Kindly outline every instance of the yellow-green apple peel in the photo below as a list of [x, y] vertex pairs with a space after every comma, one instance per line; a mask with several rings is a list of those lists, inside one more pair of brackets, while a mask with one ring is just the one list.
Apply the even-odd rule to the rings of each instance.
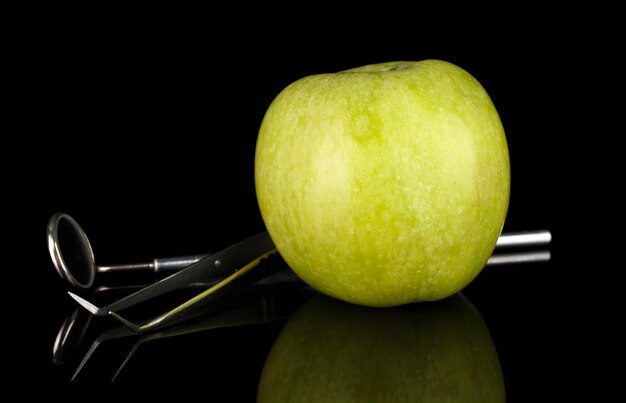
[[419, 62], [393, 62], [365, 66], [337, 73], [305, 77], [284, 89], [271, 104], [262, 122], [256, 147], [255, 178], [257, 197], [264, 222], [280, 253], [297, 275], [317, 290], [342, 300], [368, 306], [391, 306], [420, 301], [442, 299], [462, 289], [481, 271], [492, 252], [502, 228], [508, 207], [510, 184], [509, 158], [505, 134], [495, 107], [484, 89], [475, 78], [459, 67], [443, 61], [427, 60]]

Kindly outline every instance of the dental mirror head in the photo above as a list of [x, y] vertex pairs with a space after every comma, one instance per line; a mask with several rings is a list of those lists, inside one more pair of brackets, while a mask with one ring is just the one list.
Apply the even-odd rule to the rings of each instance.
[[87, 288], [92, 286], [97, 271], [93, 252], [89, 241], [85, 233], [78, 223], [69, 215], [62, 213], [56, 213], [49, 219], [47, 230], [48, 249], [52, 260], [58, 274], [64, 279], [71, 283], [74, 287]]

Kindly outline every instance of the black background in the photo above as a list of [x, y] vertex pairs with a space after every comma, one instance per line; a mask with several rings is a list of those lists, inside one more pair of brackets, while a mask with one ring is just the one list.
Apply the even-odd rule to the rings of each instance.
[[[180, 394], [229, 394], [234, 400], [253, 401], [259, 370], [282, 323], [195, 335], [182, 341], [175, 338], [144, 351], [113, 386], [107, 384], [131, 344], [110, 346], [98, 354], [73, 384], [69, 381], [78, 358], [61, 367], [52, 366], [51, 353], [56, 330], [75, 305], [64, 292], [69, 287], [55, 274], [46, 251], [45, 228], [49, 216], [59, 210], [71, 214], [83, 226], [93, 244], [98, 264], [136, 262], [158, 257], [219, 250], [264, 229], [254, 194], [253, 169], [256, 136], [263, 116], [272, 99], [290, 83], [303, 76], [391, 60], [444, 59], [465, 68], [483, 84], [499, 111], [508, 138], [512, 170], [512, 195], [505, 231], [550, 228], [554, 237], [551, 263], [487, 269], [463, 292], [481, 312], [492, 333], [504, 370], [508, 401], [550, 400], [586, 392], [603, 393], [611, 383], [608, 369], [600, 364], [610, 324], [592, 302], [609, 303], [595, 293], [605, 284], [610, 267], [598, 258], [599, 219], [590, 201], [607, 197], [592, 172], [594, 151], [603, 142], [601, 132], [589, 132], [590, 104], [600, 76], [591, 70], [596, 48], [588, 43], [584, 31], [532, 20], [509, 35], [496, 26], [479, 35], [468, 27], [451, 34], [446, 29], [421, 31], [400, 24], [384, 34], [360, 29], [322, 39], [323, 23], [306, 26], [273, 21], [242, 34], [241, 26], [228, 19], [226, 29], [214, 27], [219, 13], [204, 21], [136, 15], [132, 18], [47, 19], [44, 13], [17, 33], [11, 61], [10, 134], [17, 145], [3, 148], [9, 220], [18, 219], [6, 248], [20, 259], [7, 264], [7, 305], [16, 316], [5, 326], [13, 344], [8, 348], [14, 380], [51, 386], [53, 392], [118, 391], [123, 388], [158, 396], [157, 388], [171, 385]], [[101, 330], [115, 325], [104, 320], [98, 322]], [[189, 373], [194, 364], [200, 372]]]

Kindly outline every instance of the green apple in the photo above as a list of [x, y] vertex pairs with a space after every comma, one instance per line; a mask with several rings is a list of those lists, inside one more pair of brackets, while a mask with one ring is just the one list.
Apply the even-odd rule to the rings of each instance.
[[507, 143], [497, 111], [483, 87], [465, 70], [444, 61], [429, 60], [418, 62], [395, 62], [371, 65], [336, 73], [305, 77], [287, 87], [273, 101], [262, 122], [256, 147], [255, 174], [256, 191], [262, 217], [277, 248], [291, 268], [307, 283], [323, 293], [350, 302], [370, 306], [391, 306], [419, 301], [443, 299], [462, 289], [481, 271], [492, 252], [503, 225], [509, 202], [510, 173]]
[[477, 310], [460, 294], [441, 301], [380, 310], [348, 304], [318, 294], [289, 319], [273, 346], [262, 371], [257, 398], [257, 403], [272, 402], [441, 402], [488, 403], [505, 401], [504, 381], [496, 350], [486, 326]]

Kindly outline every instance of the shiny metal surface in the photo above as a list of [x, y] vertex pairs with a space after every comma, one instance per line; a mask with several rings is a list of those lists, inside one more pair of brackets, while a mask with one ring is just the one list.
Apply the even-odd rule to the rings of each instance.
[[529, 231], [510, 233], [505, 233], [500, 236], [496, 244], [497, 248], [506, 247], [515, 247], [538, 246], [550, 244], [552, 237], [550, 230], [537, 230], [535, 231]]
[[[91, 287], [95, 278], [96, 269], [93, 251], [89, 241], [85, 233], [80, 226], [73, 218], [66, 214], [62, 213], [56, 213], [49, 219], [47, 230], [47, 240], [50, 256], [58, 274], [73, 286], [81, 288], [87, 288]], [[63, 248], [66, 253], [61, 253]], [[68, 250], [71, 245], [71, 251]]]
[[70, 215], [63, 213], [55, 213], [49, 220], [47, 228], [47, 239], [49, 253], [56, 270], [59, 275], [73, 286], [79, 288], [90, 288], [93, 284], [96, 273], [117, 272], [141, 270], [147, 270], [158, 272], [176, 271], [189, 266], [208, 256], [207, 254], [154, 259], [151, 262], [102, 266], [96, 266], [93, 250], [86, 234], [80, 225]]

